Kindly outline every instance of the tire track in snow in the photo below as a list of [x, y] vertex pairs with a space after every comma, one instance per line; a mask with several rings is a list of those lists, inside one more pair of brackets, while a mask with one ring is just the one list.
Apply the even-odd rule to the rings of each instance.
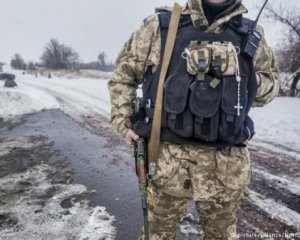
[[39, 84], [34, 84], [26, 82], [22, 82], [24, 85], [41, 90], [51, 95], [57, 99], [61, 105], [62, 110], [73, 117], [77, 118], [79, 115], [88, 114], [92, 115], [96, 113], [108, 117], [109, 113], [108, 107], [102, 107], [111, 105], [107, 101], [92, 95], [91, 96], [86, 92], [82, 92], [79, 90], [62, 88], [48, 84]]

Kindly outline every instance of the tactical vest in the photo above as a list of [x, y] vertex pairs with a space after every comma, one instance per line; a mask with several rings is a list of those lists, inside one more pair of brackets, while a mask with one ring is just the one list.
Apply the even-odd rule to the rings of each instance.
[[[236, 23], [232, 22], [226, 26], [225, 30], [221, 33], [210, 33], [195, 29], [189, 15], [182, 15], [180, 21], [178, 32], [164, 87], [164, 97], [162, 117], [162, 122], [161, 141], [168, 141], [180, 144], [202, 144], [221, 147], [234, 145], [238, 146], [242, 146], [245, 141], [251, 139], [254, 134], [254, 124], [248, 114], [257, 92], [257, 86], [256, 77], [254, 69], [253, 60], [248, 58], [241, 53], [238, 54], [241, 80], [239, 86], [235, 76], [218, 76], [221, 81], [217, 81], [211, 72], [205, 74], [203, 78], [199, 81], [198, 77], [188, 73], [187, 68], [187, 60], [182, 55], [188, 45], [192, 42], [205, 43], [219, 42], [221, 43], [230, 42], [238, 49], [242, 49], [244, 38], [252, 21], [239, 16], [240, 21]], [[159, 79], [166, 41], [171, 14], [170, 12], [164, 11], [159, 14], [161, 37], [161, 58], [160, 63], [155, 72], [149, 67], [145, 74], [142, 88], [143, 90], [143, 98], [141, 110], [143, 114], [139, 114], [139, 118], [134, 128], [136, 133], [145, 138], [150, 138], [153, 117]], [[199, 61], [199, 68], [205, 67], [204, 62]]]

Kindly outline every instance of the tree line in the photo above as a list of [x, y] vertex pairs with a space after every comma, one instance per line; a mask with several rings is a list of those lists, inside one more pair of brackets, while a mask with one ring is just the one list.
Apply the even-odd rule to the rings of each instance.
[[[280, 72], [282, 76], [286, 74], [287, 77], [281, 77], [279, 78], [280, 84], [280, 91], [281, 95], [300, 96], [300, 89], [296, 88], [299, 86], [300, 78], [300, 12], [297, 6], [292, 8], [287, 4], [274, 7], [270, 4], [266, 7], [265, 18], [282, 23], [284, 27], [281, 40], [275, 51], [277, 64]], [[41, 57], [41, 63], [31, 63], [33, 62], [26, 63], [20, 55], [21, 54], [15, 54], [11, 61], [11, 66], [18, 69], [31, 69], [37, 67], [45, 67], [53, 69], [90, 69], [106, 71], [113, 71], [114, 65], [107, 62], [107, 56], [105, 52], [99, 53], [98, 58], [94, 61], [86, 63], [80, 62], [78, 53], [69, 46], [60, 43], [55, 39], [51, 39], [47, 44]]]
[[30, 62], [26, 63], [26, 61], [22, 58], [20, 54], [16, 53], [12, 58], [10, 63], [11, 67], [16, 69], [23, 70], [29, 69], [30, 70], [34, 70], [40, 67], [43, 67], [56, 70], [61, 69], [89, 69], [105, 71], [113, 71], [114, 65], [107, 61], [107, 56], [105, 52], [99, 52], [97, 60], [92, 62], [84, 63], [80, 61], [79, 54], [71, 47], [61, 43], [56, 39], [50, 39], [50, 41], [45, 45], [44, 50], [41, 57], [41, 62], [36, 63]]

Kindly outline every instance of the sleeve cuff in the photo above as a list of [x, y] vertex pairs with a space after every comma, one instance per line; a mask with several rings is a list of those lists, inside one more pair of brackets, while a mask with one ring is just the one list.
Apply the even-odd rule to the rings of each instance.
[[125, 137], [128, 131], [132, 129], [132, 125], [129, 119], [127, 118], [123, 119], [122, 121], [118, 122], [112, 121], [112, 126], [124, 137]]

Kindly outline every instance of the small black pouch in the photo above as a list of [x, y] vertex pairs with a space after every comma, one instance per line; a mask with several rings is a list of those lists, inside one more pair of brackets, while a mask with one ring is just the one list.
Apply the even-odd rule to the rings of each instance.
[[188, 108], [187, 103], [189, 92], [189, 87], [193, 78], [187, 73], [179, 73], [170, 76], [166, 81], [165, 86], [164, 104], [164, 108], [167, 114], [166, 119], [166, 126], [170, 129], [175, 133], [183, 137], [191, 137], [193, 133], [193, 119], [192, 114]]
[[[235, 76], [229, 76], [223, 78], [223, 93], [221, 107], [222, 111], [221, 116], [221, 121], [219, 134], [220, 136], [220, 140], [231, 143], [235, 144], [236, 143], [241, 143], [245, 137], [244, 134], [244, 126], [246, 118], [246, 109], [248, 96], [247, 87], [247, 78], [243, 76], [240, 82], [240, 86], [238, 89], [238, 83]], [[238, 105], [238, 92], [240, 92], [240, 100]]]

